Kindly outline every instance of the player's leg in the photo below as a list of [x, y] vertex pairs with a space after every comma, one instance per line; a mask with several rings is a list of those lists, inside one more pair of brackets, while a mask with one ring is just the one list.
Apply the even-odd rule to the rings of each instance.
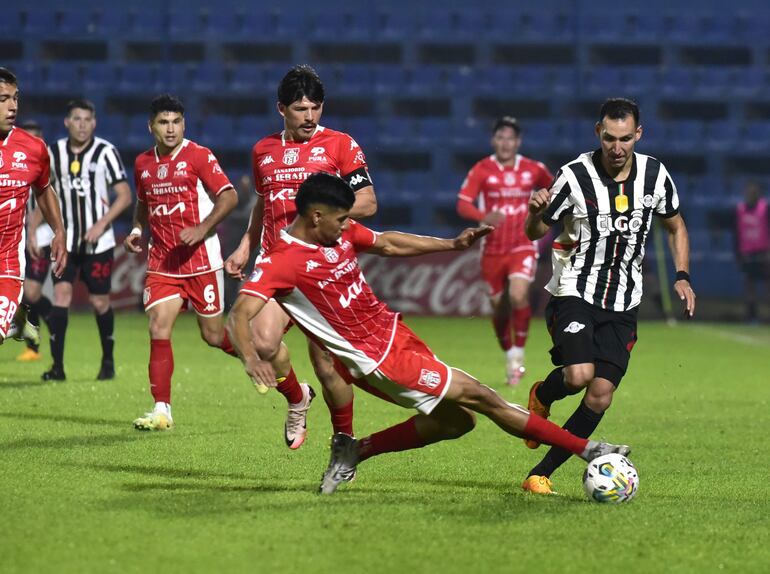
[[524, 349], [528, 335], [532, 312], [530, 304], [530, 287], [534, 279], [536, 270], [536, 253], [527, 251], [511, 254], [508, 281], [508, 297], [510, 302], [513, 337], [512, 347], [506, 352], [507, 364], [508, 384], [517, 385], [525, 373], [524, 356]]
[[200, 333], [202, 338], [209, 346], [218, 348], [232, 356], [237, 356], [225, 330], [223, 317], [224, 307], [224, 276], [222, 270], [212, 272], [183, 279], [184, 291], [184, 297], [190, 301], [196, 313]]
[[481, 265], [482, 278], [486, 284], [490, 297], [490, 304], [492, 308], [492, 322], [498, 344], [505, 354], [506, 358], [506, 374], [510, 354], [513, 347], [513, 326], [510, 300], [506, 295], [507, 289], [506, 256], [482, 256]]
[[344, 433], [354, 437], [353, 424], [353, 407], [354, 395], [352, 386], [345, 381], [336, 370], [333, 358], [328, 352], [308, 338], [308, 346], [309, 354], [316, 376], [321, 383], [324, 399], [330, 412], [331, 420], [334, 433]]
[[89, 300], [94, 310], [102, 351], [102, 355], [97, 380], [109, 380], [115, 377], [114, 350], [114, 315], [111, 305], [110, 298], [113, 261], [113, 248], [101, 253], [84, 256], [81, 271], [81, 279], [87, 286], [89, 293]]
[[[53, 303], [41, 292], [46, 279], [50, 265], [50, 247], [43, 247], [41, 258], [28, 257], [24, 285], [24, 294], [23, 301], [29, 309], [28, 320], [39, 329], [40, 319], [48, 323]], [[20, 361], [35, 361], [41, 358], [39, 346], [28, 343], [27, 349], [16, 358]]]
[[[0, 345], [3, 344], [6, 338], [14, 337], [18, 338], [21, 334], [23, 327], [19, 327], [19, 312], [23, 291], [22, 281], [17, 279], [5, 278], [0, 278]], [[22, 317], [26, 323], [26, 315], [22, 313]]]
[[73, 282], [77, 268], [77, 262], [68, 259], [74, 255], [70, 252], [65, 269], [61, 278], [54, 277], [54, 297], [48, 323], [50, 336], [50, 347], [52, 362], [51, 368], [42, 374], [42, 380], [57, 380], [62, 381], [66, 379], [64, 368], [64, 353], [66, 333], [68, 325], [69, 308], [71, 304], [73, 289]]

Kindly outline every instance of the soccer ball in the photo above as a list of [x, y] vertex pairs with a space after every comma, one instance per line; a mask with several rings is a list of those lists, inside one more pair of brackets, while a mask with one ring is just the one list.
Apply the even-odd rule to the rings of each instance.
[[589, 499], [601, 503], [620, 503], [629, 501], [634, 497], [638, 489], [639, 483], [638, 473], [629, 459], [617, 453], [613, 453], [598, 457], [588, 463], [583, 476], [584, 489]]

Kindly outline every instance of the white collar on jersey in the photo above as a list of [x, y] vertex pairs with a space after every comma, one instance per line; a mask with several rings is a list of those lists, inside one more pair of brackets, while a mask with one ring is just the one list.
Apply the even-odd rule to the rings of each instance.
[[[505, 167], [498, 161], [496, 156], [494, 153], [489, 156], [492, 161], [496, 164], [500, 171], [504, 171]], [[520, 154], [516, 154], [513, 169], [516, 170], [519, 168], [520, 161], [522, 157]]]
[[315, 250], [319, 248], [319, 246], [314, 244], [307, 243], [293, 236], [284, 228], [280, 232], [280, 238], [288, 244], [295, 243]]
[[11, 135], [15, 129], [15, 126], [12, 126], [6, 137], [4, 138], [3, 143], [2, 145], [5, 146], [9, 140], [11, 136]]
[[[317, 125], [315, 131], [311, 135], [309, 139], [303, 142], [293, 142], [295, 141], [288, 142], [290, 144], [302, 145], [306, 144], [318, 133], [323, 132], [325, 128], [321, 125]], [[285, 130], [281, 130], [281, 136], [282, 146], [284, 147], [287, 145], [287, 141], [285, 138]]]
[[[178, 155], [190, 142], [184, 137], [182, 143], [177, 150], [171, 157], [171, 161], [174, 161]], [[154, 148], [154, 152], [156, 163], [159, 163], [160, 159], [158, 152], [157, 145]]]

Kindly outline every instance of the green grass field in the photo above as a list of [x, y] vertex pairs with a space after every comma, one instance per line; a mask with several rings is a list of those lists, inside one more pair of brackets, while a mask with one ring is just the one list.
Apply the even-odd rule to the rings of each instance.
[[[735, 326], [642, 324], [630, 371], [596, 436], [629, 443], [642, 482], [637, 498], [628, 505], [608, 506], [587, 502], [581, 488], [582, 461], [572, 460], [553, 476], [560, 496], [543, 498], [521, 492], [519, 483], [545, 450], [530, 451], [485, 419], [465, 438], [420, 450], [381, 456], [359, 466], [358, 478], [331, 497], [321, 498], [315, 492], [328, 459], [329, 419], [320, 396], [309, 415], [309, 438], [299, 452], [288, 451], [281, 436], [286, 403], [275, 391], [260, 397], [252, 388], [237, 361], [203, 345], [190, 314], [179, 320], [174, 338], [176, 370], [173, 389], [175, 429], [167, 433], [134, 432], [130, 422], [152, 405], [145, 378], [149, 350], [144, 316], [127, 314], [117, 316], [117, 380], [96, 383], [99, 357], [95, 325], [91, 315], [72, 316], [67, 341], [67, 383], [41, 383], [39, 376], [49, 363], [21, 364], [14, 361], [21, 344], [7, 342], [0, 353], [0, 572], [367, 572], [459, 572], [761, 572], [770, 569], [769, 404], [770, 330]], [[408, 319], [409, 323], [445, 361], [470, 372], [514, 402], [524, 402], [532, 377], [549, 370], [544, 323], [534, 322], [528, 349], [529, 375], [518, 389], [502, 388], [502, 360], [486, 319]], [[411, 413], [357, 391], [356, 430], [359, 437], [408, 417]], [[296, 329], [288, 337], [300, 376], [312, 376], [303, 343]], [[554, 419], [561, 424], [575, 407], [576, 396], [554, 407]]]

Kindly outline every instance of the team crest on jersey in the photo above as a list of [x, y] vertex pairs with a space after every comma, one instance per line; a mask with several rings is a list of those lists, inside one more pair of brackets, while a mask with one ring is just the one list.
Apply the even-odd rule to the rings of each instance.
[[323, 248], [322, 251], [325, 258], [327, 262], [332, 263], [336, 263], [339, 259], [339, 255], [334, 248]]
[[422, 369], [418, 383], [418, 385], [423, 386], [429, 389], [436, 389], [441, 382], [441, 378], [438, 372], [426, 369]]
[[150, 287], [146, 287], [143, 292], [143, 305], [148, 305], [146, 304], [150, 301], [151, 293], [151, 289]]
[[653, 196], [650, 194], [645, 194], [642, 199], [642, 203], [645, 208], [650, 208], [653, 206], [654, 200]]
[[158, 167], [156, 175], [158, 179], [163, 179], [167, 178], [168, 174], [168, 164], [162, 164], [158, 166]]
[[565, 333], [575, 334], [581, 331], [586, 326], [576, 321], [572, 321], [564, 330]]
[[274, 163], [274, 160], [271, 155], [266, 155], [260, 163], [259, 165], [261, 166], [265, 166], [269, 164]]
[[516, 178], [514, 174], [512, 173], [505, 173], [504, 178], [504, 184], [507, 186], [514, 186], [516, 183]]
[[283, 160], [284, 165], [292, 165], [298, 162], [299, 156], [299, 148], [289, 148], [284, 151]]

